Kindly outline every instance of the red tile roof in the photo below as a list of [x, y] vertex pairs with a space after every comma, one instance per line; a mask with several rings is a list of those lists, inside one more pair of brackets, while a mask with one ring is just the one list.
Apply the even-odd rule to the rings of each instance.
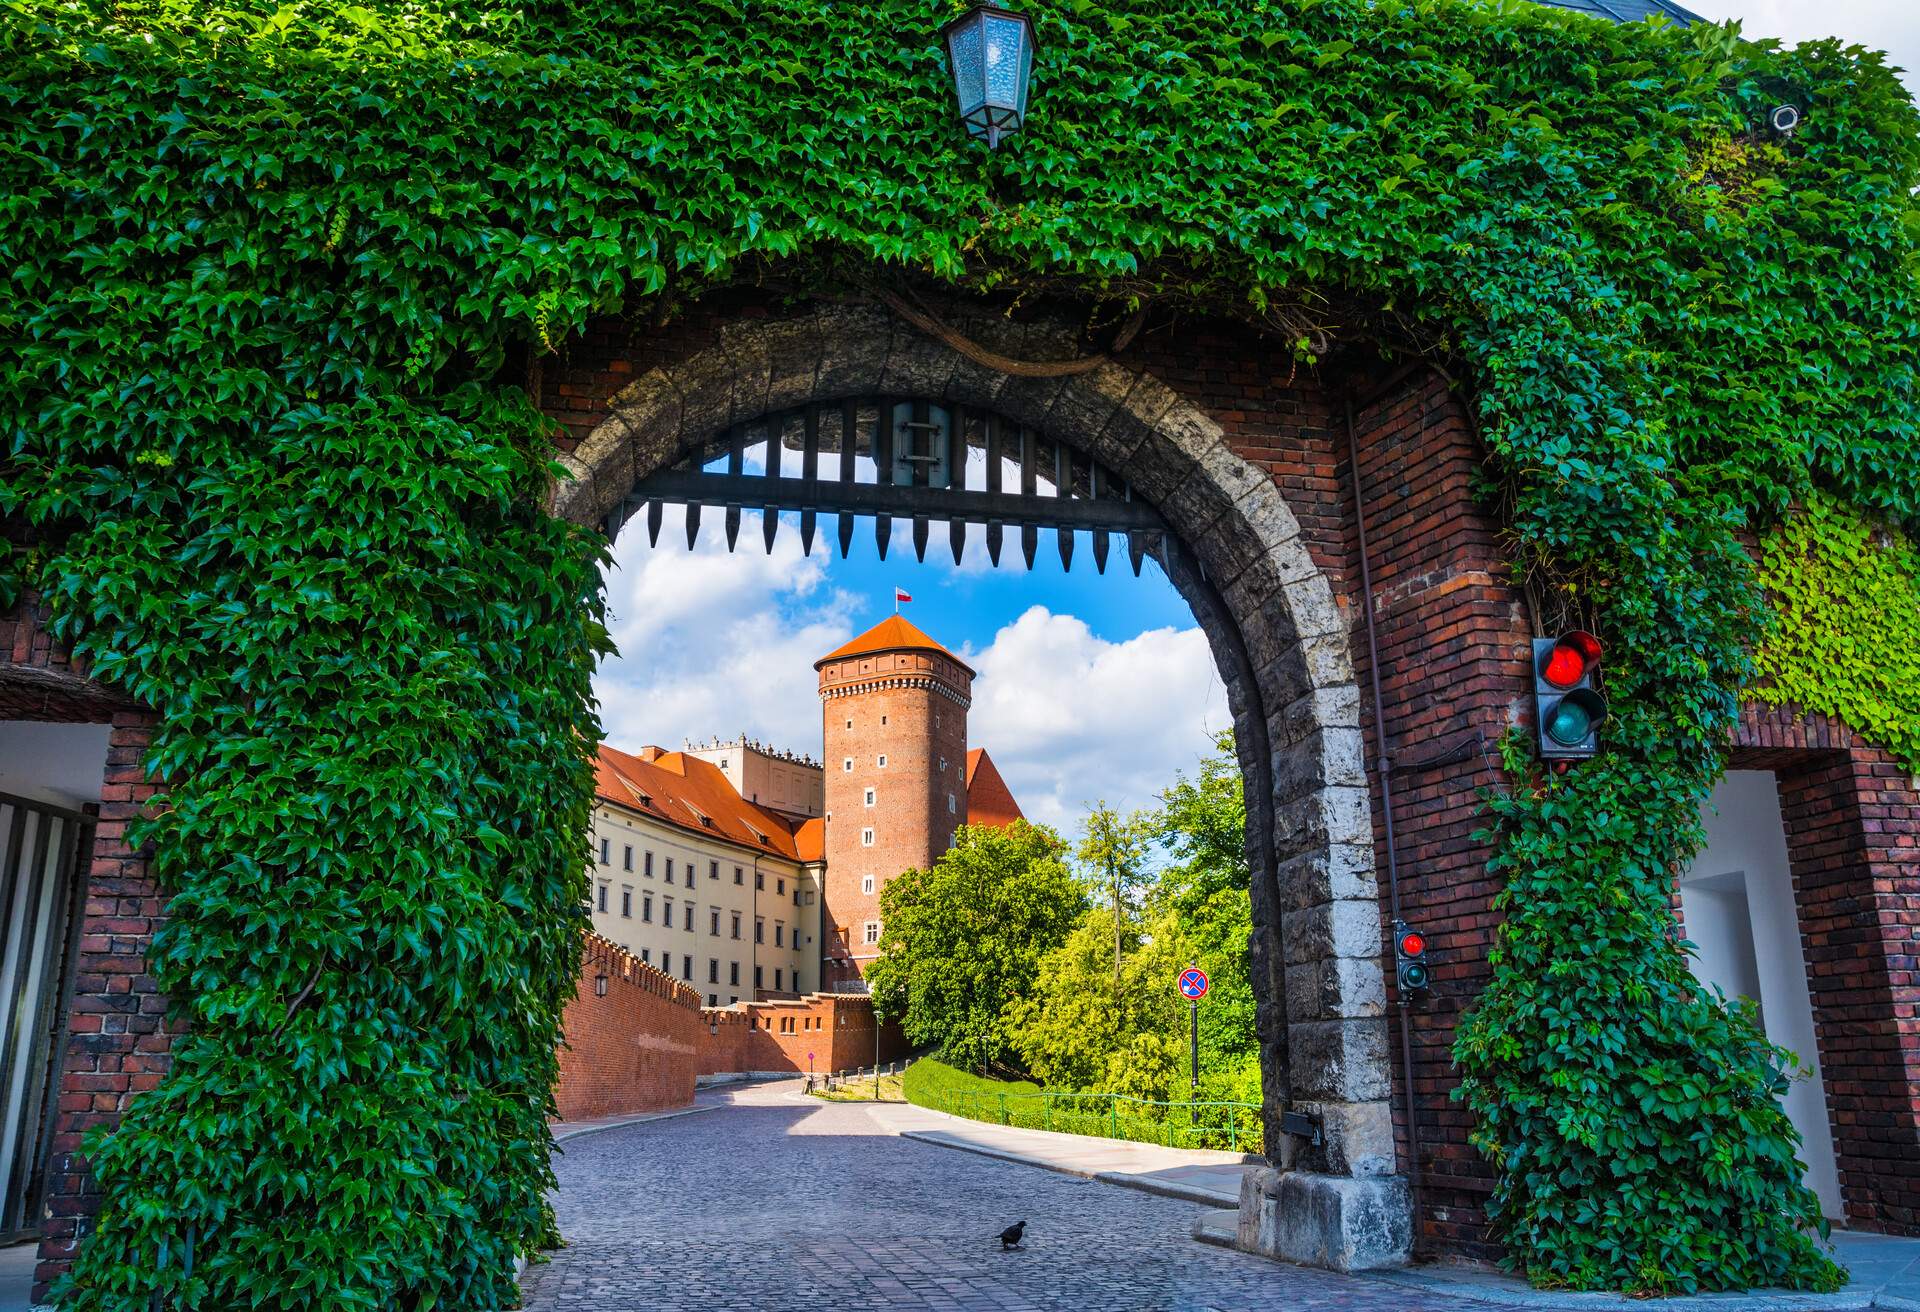
[[954, 654], [899, 615], [893, 615], [815, 662], [816, 669], [828, 662], [846, 657], [901, 650], [922, 650], [937, 653], [958, 664], [970, 674], [972, 670]]
[[824, 819], [816, 817], [801, 822], [795, 830], [795, 841], [799, 859], [805, 862], [815, 862], [824, 860]]
[[1025, 818], [1018, 804], [984, 748], [975, 748], [968, 753], [966, 765], [968, 824], [1007, 827]]
[[601, 745], [596, 764], [596, 796], [702, 836], [799, 861], [794, 822], [740, 797], [728, 778], [716, 765], [683, 752], [666, 752], [657, 747], [645, 747], [638, 756]]

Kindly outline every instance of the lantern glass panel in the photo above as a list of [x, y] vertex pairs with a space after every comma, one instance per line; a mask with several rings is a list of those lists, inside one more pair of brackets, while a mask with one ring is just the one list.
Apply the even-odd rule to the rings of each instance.
[[1029, 56], [1026, 50], [1026, 25], [1020, 18], [990, 14], [983, 15], [985, 55], [986, 99], [994, 107], [1018, 112], [1024, 108], [1023, 84]]
[[960, 113], [963, 118], [972, 116], [982, 105], [986, 97], [981, 22], [976, 18], [949, 29], [948, 42]]

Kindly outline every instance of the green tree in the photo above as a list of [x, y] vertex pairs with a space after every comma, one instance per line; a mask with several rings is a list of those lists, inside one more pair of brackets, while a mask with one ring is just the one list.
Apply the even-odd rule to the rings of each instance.
[[1169, 860], [1156, 881], [1155, 895], [1189, 911], [1205, 904], [1220, 892], [1247, 893], [1250, 878], [1245, 846], [1246, 815], [1242, 782], [1232, 730], [1216, 733], [1213, 753], [1202, 758], [1196, 776], [1177, 775], [1175, 783], [1160, 796], [1161, 807], [1147, 818], [1153, 838], [1164, 846]]
[[1091, 882], [1108, 888], [1111, 901], [1112, 961], [1114, 991], [1120, 989], [1125, 903], [1133, 892], [1150, 880], [1147, 863], [1153, 831], [1150, 820], [1138, 813], [1123, 816], [1103, 800], [1095, 803], [1088, 813], [1076, 855]]
[[1003, 1010], [1032, 990], [1042, 959], [1066, 940], [1087, 907], [1087, 894], [1066, 863], [1066, 845], [1053, 830], [1021, 821], [1010, 827], [964, 826], [930, 870], [908, 870], [883, 890], [880, 955], [867, 974], [877, 1010], [885, 1017], [898, 1018], [912, 1043], [939, 1045], [954, 1063], [983, 1068], [1002, 1059], [1010, 1048]]

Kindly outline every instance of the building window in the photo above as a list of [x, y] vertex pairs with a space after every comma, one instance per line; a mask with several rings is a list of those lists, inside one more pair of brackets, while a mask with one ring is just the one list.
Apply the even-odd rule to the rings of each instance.
[[853, 729], [853, 720], [849, 717], [845, 722], [845, 728], [849, 730]]
[[784, 879], [776, 879], [776, 895], [784, 895]]
[[609, 892], [609, 885], [603, 882], [598, 885], [597, 896], [597, 909], [603, 913], [608, 912]]
[[784, 937], [784, 924], [776, 921], [774, 938], [776, 946], [784, 946], [783, 935]]
[[735, 912], [731, 914], [731, 930], [730, 937], [735, 940], [741, 939], [741, 927], [742, 921], [740, 913]]
[[673, 903], [670, 898], [663, 901], [663, 923], [664, 927], [673, 928]]
[[867, 921], [864, 926], [864, 942], [869, 945], [877, 944], [881, 934], [881, 921]]
[[623, 918], [632, 918], [632, 902], [633, 892], [630, 887], [623, 887], [621, 899], [621, 914]]
[[888, 722], [888, 717], [883, 714], [881, 718], [881, 723], [884, 727]]
[[765, 886], [764, 872], [760, 871], [755, 871], [755, 890], [764, 890]]
[[720, 911], [717, 909], [710, 909], [710, 936], [719, 937], [720, 929]]
[[710, 869], [709, 876], [711, 880], [718, 880], [720, 876], [719, 863], [716, 859], [710, 862]]
[[642, 906], [642, 917], [643, 922], [651, 923], [653, 919], [653, 898], [651, 894], [643, 895]]
[[736, 994], [729, 997], [729, 1005], [736, 1004], [739, 1000]]
[[708, 1005], [711, 1007], [718, 1005], [717, 994], [711, 992], [708, 996]]
[[757, 990], [763, 986], [763, 967], [757, 964], [754, 966], [754, 986]]
[[736, 886], [742, 886], [744, 883], [744, 873], [743, 868], [736, 865], [733, 869], [733, 881]]
[[756, 917], [754, 943], [764, 943], [764, 921]]
[[631, 845], [626, 845], [623, 849], [623, 869], [629, 872], [633, 870], [633, 849]]
[[709, 958], [709, 983], [718, 983], [718, 970], [719, 964], [717, 959]]
[[943, 757], [939, 761], [939, 769], [943, 774], [947, 767], [947, 759]]
[[948, 807], [950, 814], [957, 814], [957, 807], [955, 795], [950, 792], [947, 797]]
[[847, 757], [843, 759], [843, 772], [851, 772], [853, 769], [853, 758]]
[[864, 791], [864, 805], [870, 808], [876, 804], [876, 789], [872, 787], [867, 787]]
[[740, 982], [740, 966], [738, 961], [733, 961], [729, 963], [729, 982], [730, 986], [738, 986]]
[[640, 953], [640, 957], [643, 963], [650, 964], [650, 949], [642, 948]]
[[654, 854], [650, 851], [643, 853], [643, 872], [645, 876], [650, 878], [654, 876]]
[[599, 862], [603, 865], [610, 865], [610, 839], [602, 838], [600, 842], [600, 849]]
[[682, 962], [682, 969], [683, 977], [686, 982], [691, 982], [693, 978], [693, 958], [689, 955], [683, 955]]
[[671, 885], [674, 881], [674, 859], [668, 858], [665, 863], [665, 882]]
[[871, 828], [866, 828], [861, 831], [861, 841], [863, 846], [870, 847], [874, 845], [875, 841], [875, 831]]
[[864, 894], [873, 894], [876, 890], [876, 880], [874, 876], [869, 875], [862, 878], [861, 891]]
[[887, 758], [886, 754], [882, 753], [877, 755], [876, 760], [876, 764], [877, 768], [885, 768], [887, 765]]

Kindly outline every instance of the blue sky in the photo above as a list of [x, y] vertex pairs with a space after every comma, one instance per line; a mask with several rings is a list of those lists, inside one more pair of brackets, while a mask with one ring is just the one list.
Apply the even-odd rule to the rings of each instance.
[[838, 558], [834, 520], [823, 516], [811, 558], [800, 552], [797, 516], [786, 515], [772, 554], [764, 550], [758, 515], [746, 514], [736, 552], [726, 552], [719, 514], [706, 512], [697, 550], [686, 551], [681, 510], [668, 508], [659, 547], [651, 549], [637, 520], [617, 539], [607, 585], [612, 627], [622, 654], [605, 662], [595, 681], [610, 742], [625, 749], [742, 733], [817, 757], [821, 725], [812, 661], [892, 613], [895, 585], [913, 594], [902, 613], [977, 669], [969, 745], [987, 747], [1030, 816], [1074, 831], [1085, 804], [1101, 798], [1121, 807], [1143, 806], [1181, 770], [1189, 770], [1230, 717], [1212, 659], [1188, 609], [1150, 560], [1135, 579], [1117, 538], [1104, 576], [1095, 572], [1088, 537], [1079, 538], [1071, 571], [1062, 571], [1051, 533], [1043, 532], [1034, 570], [1026, 570], [1011, 529], [999, 569], [990, 566], [977, 529], [961, 566], [953, 565], [944, 525], [933, 526], [926, 564], [914, 562], [908, 524], [896, 523], [886, 561], [876, 556], [871, 521], [859, 521], [849, 559]]

